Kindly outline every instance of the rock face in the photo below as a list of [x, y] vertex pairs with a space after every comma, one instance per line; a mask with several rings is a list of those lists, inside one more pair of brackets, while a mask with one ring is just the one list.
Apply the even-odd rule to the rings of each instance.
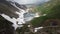
[[5, 0], [0, 0], [0, 13], [3, 13], [11, 17], [13, 17], [17, 18], [19, 16], [14, 12], [18, 11], [18, 9]]
[[14, 34], [15, 31], [13, 27], [12, 28], [12, 23], [8, 21], [1, 16], [0, 17], [0, 34]]
[[[15, 12], [20, 10], [18, 8], [20, 8], [20, 9], [26, 9], [26, 6], [25, 5], [19, 5], [18, 3], [15, 2], [12, 2], [12, 1], [0, 0], [0, 14], [5, 14], [11, 17], [14, 17], [17, 18], [18, 17], [18, 14], [16, 14]], [[14, 7], [13, 5], [15, 5]], [[17, 7], [18, 7], [18, 8]]]
[[20, 8], [26, 10], [28, 8], [24, 5], [21, 5], [16, 2], [15, 1], [15, 5]]
[[[18, 3], [12, 2], [11, 1], [6, 1], [6, 0], [0, 0], [0, 14], [5, 14], [8, 15], [9, 17], [15, 17], [15, 18], [18, 18], [19, 17], [18, 14], [15, 13], [17, 11], [18, 12], [21, 11], [18, 8], [23, 9], [23, 10], [27, 8], [25, 5], [22, 5], [20, 6]], [[15, 30], [14, 30], [14, 27], [12, 26], [13, 23], [10, 22], [10, 21], [8, 21], [0, 15], [0, 34], [15, 34]], [[19, 7], [17, 8], [17, 7]], [[15, 6], [14, 6], [15, 5]]]

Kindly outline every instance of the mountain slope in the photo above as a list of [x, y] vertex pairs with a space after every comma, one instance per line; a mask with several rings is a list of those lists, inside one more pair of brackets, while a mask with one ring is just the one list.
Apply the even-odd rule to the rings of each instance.
[[36, 27], [41, 26], [44, 22], [45, 21], [48, 19], [60, 19], [60, 0], [50, 0], [52, 1], [42, 4], [44, 5], [38, 6], [37, 8], [33, 9], [38, 12], [41, 12], [41, 15], [46, 14], [48, 15], [44, 16], [40, 16], [39, 18], [36, 18], [31, 21], [32, 25], [34, 25]]
[[15, 13], [17, 10], [19, 13], [20, 9], [26, 10], [28, 8], [24, 5], [21, 5], [16, 2], [8, 1], [4, 0], [0, 0], [0, 14], [5, 14], [11, 17], [15, 17], [15, 18], [19, 17], [18, 14]]

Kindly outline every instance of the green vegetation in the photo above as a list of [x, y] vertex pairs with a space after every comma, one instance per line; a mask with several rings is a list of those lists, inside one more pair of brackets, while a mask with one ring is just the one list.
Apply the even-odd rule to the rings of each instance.
[[[45, 3], [42, 5], [35, 8], [34, 10], [42, 13], [42, 15], [44, 14], [48, 14], [46, 16], [41, 16], [37, 18], [36, 18], [31, 21], [32, 25], [36, 26], [41, 26], [42, 25], [45, 20], [50, 19], [60, 19], [60, 0], [52, 0], [49, 2]], [[40, 25], [40, 24], [41, 24], [41, 25]]]
[[43, 22], [48, 18], [46, 16], [42, 16], [37, 18], [36, 18], [31, 21], [32, 25], [36, 27], [41, 26], [42, 23], [43, 25]]

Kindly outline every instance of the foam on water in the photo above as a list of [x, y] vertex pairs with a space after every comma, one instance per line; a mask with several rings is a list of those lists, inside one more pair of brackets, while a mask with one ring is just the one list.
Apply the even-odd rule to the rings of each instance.
[[[23, 25], [21, 24], [25, 24], [27, 20], [28, 21], [29, 21], [33, 19], [34, 17], [38, 16], [39, 17], [39, 15], [37, 15], [37, 12], [34, 16], [33, 14], [33, 17], [29, 16], [29, 18], [24, 18], [24, 14], [29, 12], [29, 9], [23, 10], [24, 9], [20, 9], [20, 12], [17, 12], [15, 13], [19, 15], [19, 18], [15, 19], [17, 18], [11, 18], [8, 16], [4, 14], [1, 14], [1, 16], [2, 16], [9, 21], [13, 23], [13, 25], [15, 28], [16, 29], [18, 27], [22, 27]], [[29, 15], [25, 16], [28, 17], [28, 16]], [[17, 22], [18, 22], [18, 23], [17, 24]], [[19, 24], [19, 25], [18, 26], [18, 24]]]
[[34, 28], [34, 32], [37, 32], [38, 30], [44, 28], [42, 27], [36, 27], [38, 28]]
[[[12, 3], [10, 4], [12, 5], [21, 11], [17, 12], [19, 11], [14, 12], [19, 15], [19, 19], [18, 17], [17, 19], [13, 17], [14, 18], [10, 18], [8, 15], [4, 14], [0, 14], [0, 15], [6, 19], [7, 20], [13, 23], [12, 27], [13, 26], [16, 30], [17, 27], [22, 27], [24, 25], [21, 25], [26, 23], [26, 21], [29, 21], [36, 17], [39, 17], [38, 13], [29, 13], [29, 10], [31, 9], [27, 8], [28, 9], [24, 10], [16, 6], [15, 3]], [[23, 15], [26, 13], [27, 13], [27, 15]], [[10, 1], [10, 0], [6, 0], [9, 1]], [[11, 0], [13, 2], [15, 1], [13, 1]], [[25, 16], [26, 16], [26, 17], [25, 18]], [[17, 24], [17, 22], [18, 22], [18, 23]], [[18, 24], [19, 24], [19, 25], [18, 26]]]

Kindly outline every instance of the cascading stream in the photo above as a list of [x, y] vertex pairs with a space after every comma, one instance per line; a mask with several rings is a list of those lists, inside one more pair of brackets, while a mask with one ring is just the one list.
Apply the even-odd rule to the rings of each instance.
[[[16, 19], [16, 18], [11, 18], [8, 16], [4, 14], [1, 14], [3, 17], [14, 24], [13, 25], [16, 30], [17, 27], [22, 27], [23, 25], [21, 25], [26, 23], [26, 21], [29, 21], [32, 20], [34, 17], [38, 16], [39, 17], [39, 15], [37, 14], [30, 13], [29, 15], [26, 16], [27, 18], [24, 17], [24, 14], [27, 13], [28, 14], [30, 9], [29, 8], [25, 10], [22, 9], [20, 9], [20, 12], [16, 12], [16, 14], [18, 14], [19, 15], [19, 18]], [[30, 17], [29, 15], [31, 15]], [[29, 16], [29, 17], [28, 16]], [[17, 23], [18, 22], [18, 23]], [[19, 24], [19, 25], [18, 25]]]
[[[17, 0], [14, 1], [12, 0], [6, 0], [9, 1], [11, 5], [12, 5], [21, 11], [18, 12], [18, 11], [15, 11], [15, 13], [19, 15], [19, 18], [16, 19], [16, 18], [11, 18], [5, 14], [0, 14], [3, 17], [7, 20], [13, 23], [13, 25], [11, 25], [15, 27], [15, 30], [17, 27], [22, 27], [23, 25], [21, 25], [26, 23], [26, 21], [29, 21], [32, 20], [33, 18], [35, 18], [35, 17], [39, 17], [38, 13], [29, 13], [29, 11], [30, 9], [29, 8], [25, 9], [22, 5], [17, 4], [15, 1]], [[27, 3], [23, 1], [24, 3], [23, 4], [25, 3], [27, 6], [30, 4], [30, 5], [33, 5], [34, 6], [34, 3], [35, 5], [39, 4], [40, 3], [48, 2], [49, 0], [42, 0], [41, 2], [40, 0], [37, 1], [37, 0], [36, 1], [31, 1], [31, 2], [34, 2], [32, 4], [29, 2], [29, 4], [27, 5]], [[27, 2], [31, 0], [29, 0]], [[11, 3], [10, 1], [12, 1]], [[39, 2], [37, 3], [37, 2]], [[26, 1], [26, 0], [25, 1]], [[19, 2], [18, 2], [19, 3]], [[35, 4], [36, 3], [36, 4]], [[25, 10], [24, 9], [25, 9]], [[18, 25], [19, 24], [19, 25]]]
[[19, 14], [19, 18], [17, 18], [18, 24], [20, 24], [25, 23], [24, 18], [24, 14], [28, 12], [29, 9], [24, 10], [20, 9], [21, 10], [20, 13], [18, 12], [15, 13]]

